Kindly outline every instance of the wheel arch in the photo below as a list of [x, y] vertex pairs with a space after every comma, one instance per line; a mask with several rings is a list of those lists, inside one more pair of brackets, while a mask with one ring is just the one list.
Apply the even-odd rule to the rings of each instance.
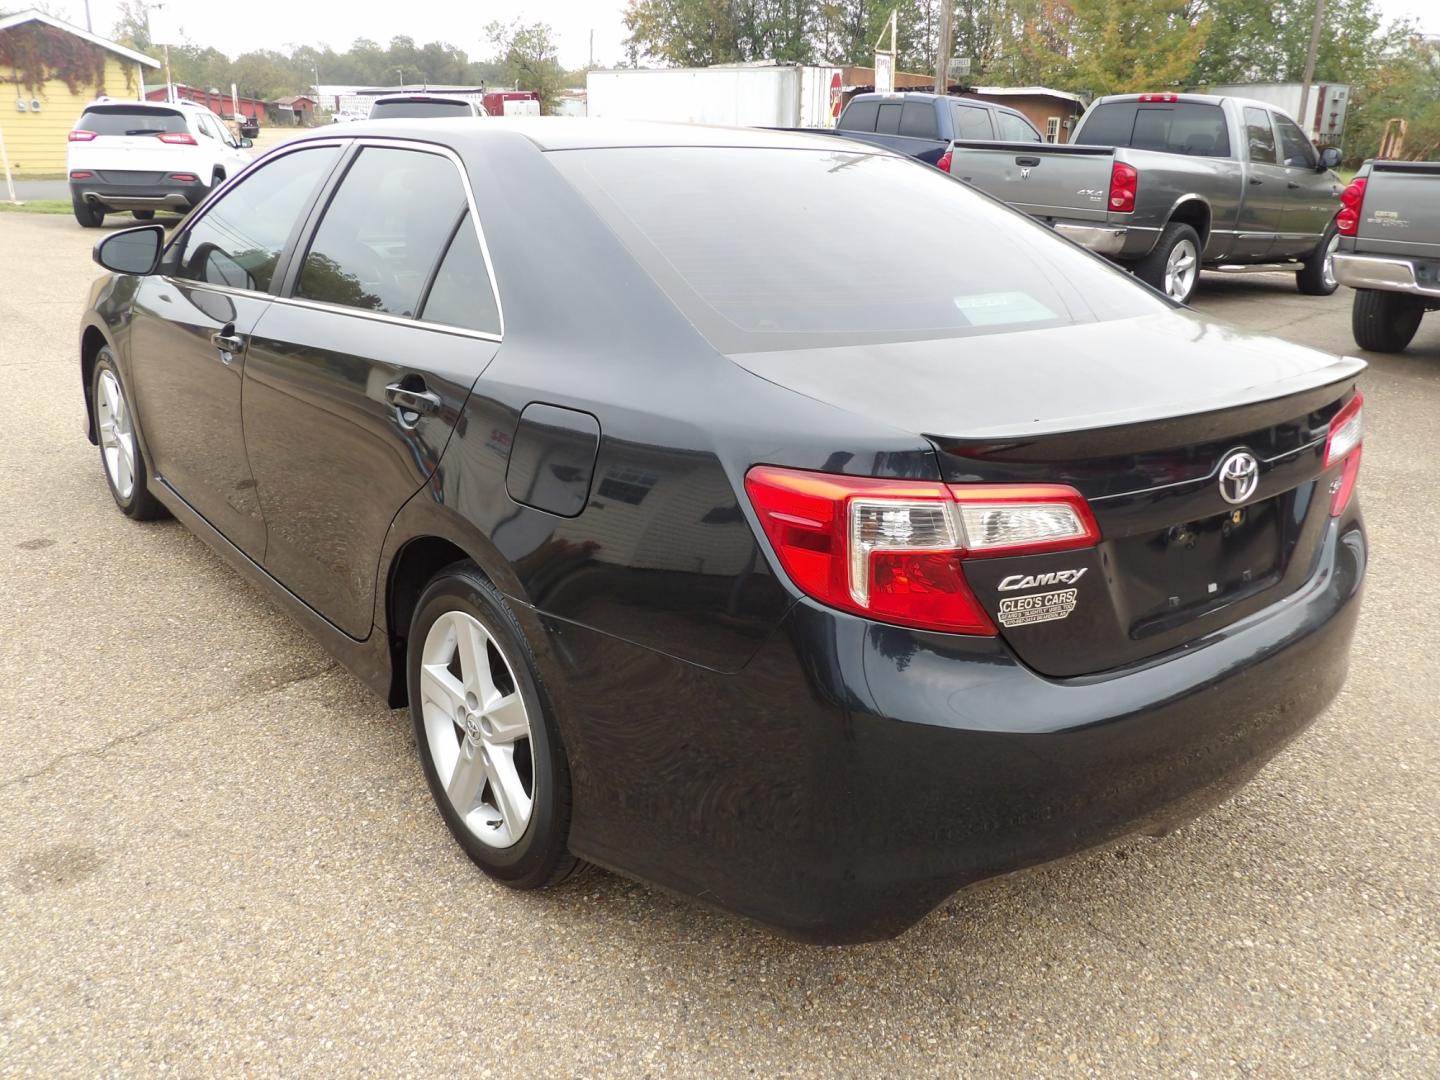
[[113, 344], [100, 326], [93, 322], [88, 322], [83, 326], [80, 343], [82, 386], [86, 410], [86, 436], [93, 445], [99, 443], [94, 421], [93, 384], [95, 363], [100, 350], [107, 346], [114, 348]]
[[1202, 256], [1208, 244], [1211, 231], [1213, 216], [1209, 204], [1198, 195], [1186, 195], [1177, 200], [1168, 215], [1166, 224], [1177, 223], [1186, 224], [1194, 228], [1199, 236]]

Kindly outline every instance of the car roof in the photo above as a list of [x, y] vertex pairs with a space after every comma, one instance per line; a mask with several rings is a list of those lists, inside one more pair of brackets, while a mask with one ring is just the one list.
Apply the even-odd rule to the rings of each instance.
[[[341, 138], [358, 138], [370, 135], [443, 143], [458, 149], [493, 139], [523, 138], [543, 151], [609, 148], [669, 147], [727, 147], [781, 148], [887, 154], [888, 150], [848, 142], [840, 147], [833, 136], [775, 129], [712, 126], [681, 123], [531, 116], [527, 117], [487, 117], [427, 118], [418, 122], [402, 118], [370, 121], [347, 128]], [[324, 127], [302, 138], [336, 138], [334, 131]]]
[[455, 94], [425, 91], [412, 91], [377, 96], [372, 104], [380, 104], [413, 101], [445, 101], [463, 104], [473, 104], [469, 98]]

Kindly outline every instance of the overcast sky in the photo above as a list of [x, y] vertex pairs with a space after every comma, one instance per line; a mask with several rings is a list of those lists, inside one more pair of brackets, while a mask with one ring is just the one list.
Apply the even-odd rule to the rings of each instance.
[[[343, 52], [356, 37], [367, 37], [385, 45], [394, 35], [410, 35], [419, 45], [435, 39], [457, 45], [475, 59], [487, 57], [490, 47], [483, 39], [483, 28], [492, 19], [548, 22], [555, 30], [562, 63], [570, 69], [584, 65], [589, 57], [590, 31], [594, 31], [594, 60], [610, 66], [621, 59], [625, 32], [621, 19], [624, 3], [615, 0], [489, 0], [466, 5], [419, 2], [408, 4], [356, 0], [328, 5], [280, 0], [247, 0], [235, 4], [214, 0], [171, 0], [188, 39], [199, 44], [212, 45], [232, 56], [252, 49], [326, 44]], [[1377, 0], [1387, 18], [1412, 17], [1428, 32], [1440, 34], [1440, 0]], [[119, 4], [110, 0], [89, 0], [95, 33], [108, 34], [115, 24]], [[80, 26], [85, 26], [85, 0], [51, 0], [50, 9]], [[20, 7], [26, 0], [11, 0], [7, 7]]]

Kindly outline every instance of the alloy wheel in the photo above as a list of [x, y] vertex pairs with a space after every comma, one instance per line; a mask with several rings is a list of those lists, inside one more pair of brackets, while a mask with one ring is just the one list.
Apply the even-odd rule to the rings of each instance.
[[1187, 239], [1181, 239], [1169, 253], [1166, 265], [1164, 281], [1166, 294], [1174, 299], [1184, 301], [1191, 294], [1198, 271], [1198, 254], [1194, 245]]
[[1334, 264], [1334, 259], [1339, 243], [1340, 238], [1337, 231], [1329, 240], [1326, 250], [1322, 268], [1322, 275], [1326, 288], [1333, 290], [1338, 287], [1338, 281], [1335, 275]]
[[438, 617], [427, 633], [421, 657], [420, 686], [425, 733], [434, 767], [452, 808], [471, 834], [488, 846], [506, 849], [521, 840], [533, 814], [535, 792], [530, 719], [510, 662], [496, 639], [474, 616], [454, 609]]
[[121, 501], [128, 501], [134, 491], [136, 471], [135, 442], [131, 416], [117, 377], [111, 370], [103, 370], [99, 375], [96, 408], [100, 441], [105, 465], [111, 483]]

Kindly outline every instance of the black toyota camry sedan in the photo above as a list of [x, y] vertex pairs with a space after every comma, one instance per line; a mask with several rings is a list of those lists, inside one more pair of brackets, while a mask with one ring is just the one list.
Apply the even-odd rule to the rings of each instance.
[[1342, 685], [1368, 552], [1354, 487], [1361, 456], [1360, 364], [1247, 333], [1197, 315], [949, 176], [882, 150], [804, 134], [558, 120], [376, 122], [297, 138], [257, 161], [167, 236], [152, 225], [105, 238], [79, 346], [89, 425], [115, 503], [135, 520], [172, 513], [306, 626], [367, 685], [412, 716], [420, 762], [442, 819], [481, 869], [517, 889], [546, 886], [588, 860], [816, 941], [858, 941], [899, 933], [961, 886], [1133, 832], [1165, 830], [1234, 789], [1318, 715]]

